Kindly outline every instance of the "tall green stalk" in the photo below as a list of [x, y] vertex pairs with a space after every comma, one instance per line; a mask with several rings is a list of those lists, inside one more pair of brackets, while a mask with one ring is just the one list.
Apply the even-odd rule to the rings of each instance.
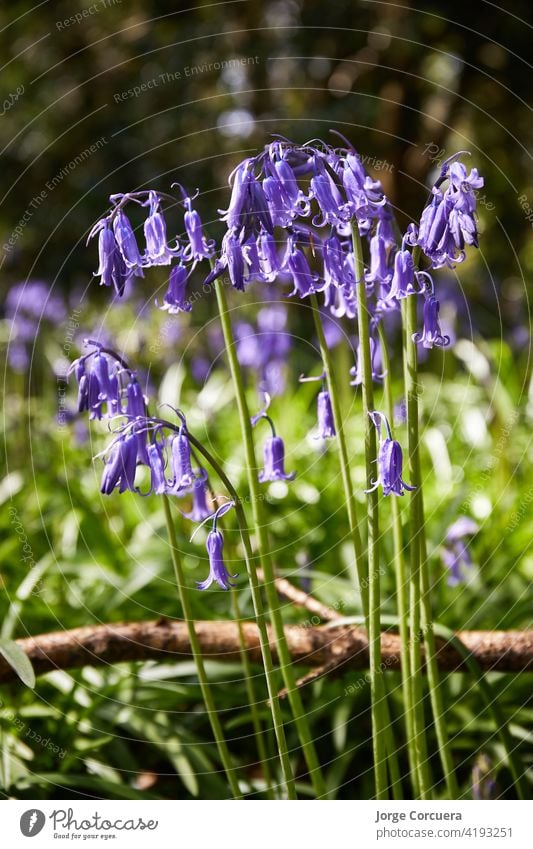
[[433, 618], [431, 604], [427, 554], [423, 549], [421, 568], [421, 590], [422, 618], [421, 623], [423, 628], [427, 679], [430, 692], [430, 697], [440, 758], [449, 798], [453, 800], [457, 799], [459, 795], [459, 789], [456, 777], [450, 748], [445, 716], [445, 710], [442, 696], [440, 676], [438, 668]]
[[424, 532], [421, 499], [421, 481], [419, 449], [418, 368], [417, 348], [412, 338], [417, 329], [416, 295], [411, 295], [401, 301], [403, 331], [404, 369], [404, 377], [407, 413], [409, 467], [410, 475], [410, 484], [416, 488], [410, 495], [410, 673], [413, 711], [414, 733], [414, 746], [418, 776], [419, 794], [422, 799], [430, 799], [432, 782], [429, 766], [426, 737], [422, 667], [421, 590], [421, 537]]
[[[220, 280], [214, 283], [227, 356], [233, 381], [238, 410], [245, 453], [248, 482], [252, 505], [252, 511], [257, 538], [258, 558], [265, 577], [265, 590], [278, 652], [281, 671], [299, 739], [316, 797], [325, 797], [327, 791], [299, 691], [296, 686], [294, 671], [291, 664], [291, 658], [284, 631], [283, 621], [274, 582], [274, 570], [269, 551], [267, 528], [262, 509], [263, 500], [257, 476], [257, 464], [251, 422], [245, 392], [243, 378], [237, 356], [234, 336], [223, 283]], [[251, 559], [251, 572], [255, 574], [255, 563]]]
[[241, 499], [221, 466], [208, 450], [189, 432], [189, 439], [195, 450], [203, 456], [216, 473], [234, 501], [237, 519], [245, 552], [245, 558], [256, 622], [258, 628], [261, 651], [276, 741], [280, 758], [286, 793], [288, 799], [296, 799], [296, 793], [294, 779], [289, 757], [279, 697], [275, 670], [271, 650], [266, 618], [261, 595], [261, 590], [255, 566], [251, 541], [246, 518]]
[[[416, 416], [416, 430], [409, 425], [409, 453], [413, 460], [417, 489], [412, 495], [411, 505], [412, 509], [412, 533], [416, 531], [416, 535], [412, 536], [413, 546], [419, 548], [419, 577], [420, 623], [423, 636], [430, 698], [441, 762], [448, 794], [451, 799], [457, 798], [459, 791], [450, 750], [437, 660], [430, 592], [430, 579], [428, 565], [423, 499], [420, 470], [418, 422], [419, 417], [418, 404], [418, 364], [417, 347], [412, 337], [417, 330], [417, 295], [411, 295], [406, 299], [407, 303], [404, 308], [405, 328], [405, 350], [408, 376], [413, 391], [411, 395], [411, 413], [414, 421]], [[421, 252], [415, 249], [412, 256], [416, 267]], [[409, 399], [408, 401], [408, 424], [409, 422]]]
[[231, 756], [226, 743], [218, 714], [207, 677], [198, 638], [196, 634], [192, 612], [185, 583], [185, 579], [168, 497], [164, 494], [162, 497], [174, 571], [184, 619], [186, 623], [192, 652], [196, 667], [201, 690], [206, 709], [221, 760], [233, 795], [235, 799], [243, 799], [234, 769], [231, 762]]
[[397, 742], [394, 735], [388, 704], [388, 696], [384, 678], [383, 678], [384, 698], [384, 705], [386, 709], [385, 726], [385, 742], [387, 754], [387, 763], [388, 771], [392, 793], [392, 798], [396, 801], [403, 800], [402, 778], [400, 771], [397, 752], [398, 748]]
[[372, 703], [373, 744], [376, 790], [376, 799], [387, 799], [386, 745], [384, 732], [384, 695], [383, 672], [381, 664], [381, 617], [379, 545], [379, 517], [378, 492], [372, 483], [373, 477], [377, 472], [376, 466], [377, 454], [376, 431], [369, 414], [374, 408], [370, 339], [369, 316], [366, 297], [364, 260], [357, 224], [352, 224], [352, 242], [354, 250], [359, 344], [359, 349], [361, 360], [363, 414], [365, 419], [365, 450], [367, 486], [368, 568], [369, 600], [368, 606], [369, 671], [373, 696]]
[[[401, 661], [401, 675], [407, 745], [411, 779], [415, 795], [419, 794], [417, 768], [414, 747], [414, 720], [410, 677], [409, 628], [409, 607], [408, 590], [409, 586], [403, 547], [403, 541], [401, 511], [400, 503], [396, 497], [391, 497], [391, 503], [393, 538], [393, 553], [396, 579], [397, 601], [401, 647], [400, 651]], [[382, 323], [378, 323], [381, 352], [385, 409], [387, 417], [392, 426], [394, 418], [394, 404], [393, 399], [391, 366], [387, 343]]]

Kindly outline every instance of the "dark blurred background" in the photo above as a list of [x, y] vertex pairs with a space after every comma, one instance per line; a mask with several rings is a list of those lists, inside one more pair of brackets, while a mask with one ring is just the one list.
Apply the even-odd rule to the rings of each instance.
[[259, 148], [276, 132], [300, 142], [335, 128], [345, 134], [364, 156], [368, 169], [383, 182], [404, 221], [418, 216], [437, 162], [459, 149], [468, 149], [487, 182], [478, 199], [483, 251], [466, 283], [488, 335], [522, 322], [528, 313], [525, 281], [532, 266], [533, 181], [528, 150], [532, 135], [529, 109], [531, 40], [530, 3], [516, 1], [499, 10], [490, 2], [403, 3], [297, 0], [206, 2], [181, 12], [165, 2], [142, 3], [138, 0], [98, 0], [94, 3], [46, 2], [32, 8], [25, 2], [4, 3], [0, 12], [0, 43], [2, 56], [0, 142], [2, 148], [0, 230], [0, 278], [3, 290], [15, 281], [38, 277], [64, 289], [86, 284], [95, 266], [95, 252], [81, 248], [89, 226], [105, 210], [108, 194], [145, 186], [167, 189], [175, 179], [202, 191], [200, 206], [207, 218], [226, 202], [224, 188], [229, 171], [246, 150]]

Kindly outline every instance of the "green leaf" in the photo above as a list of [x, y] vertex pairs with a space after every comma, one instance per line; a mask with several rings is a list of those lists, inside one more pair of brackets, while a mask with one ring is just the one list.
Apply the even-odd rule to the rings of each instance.
[[31, 662], [27, 656], [17, 643], [8, 639], [0, 638], [0, 653], [17, 674], [23, 683], [32, 690], [35, 686], [35, 674]]

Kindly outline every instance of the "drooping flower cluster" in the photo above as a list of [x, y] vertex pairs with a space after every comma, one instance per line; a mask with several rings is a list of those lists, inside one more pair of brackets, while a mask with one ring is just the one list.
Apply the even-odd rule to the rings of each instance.
[[227, 269], [234, 287], [242, 291], [251, 281], [270, 282], [282, 274], [292, 282], [292, 296], [306, 297], [312, 293], [322, 292], [325, 303], [335, 315], [355, 316], [355, 266], [351, 238], [351, 229], [353, 222], [365, 236], [383, 220], [380, 232], [388, 232], [392, 218], [388, 202], [379, 183], [369, 178], [354, 151], [334, 148], [323, 143], [298, 145], [279, 139], [266, 146], [256, 157], [245, 159], [230, 176], [232, 191], [229, 205], [222, 218], [228, 228], [222, 243], [222, 250], [208, 281], [214, 280]]
[[[180, 185], [181, 201], [151, 190], [110, 195], [112, 207], [108, 214], [96, 222], [89, 234], [88, 242], [98, 235], [99, 266], [94, 275], [100, 277], [100, 285], [113, 287], [118, 296], [122, 296], [128, 283], [135, 277], [144, 277], [144, 270], [154, 266], [169, 265], [176, 260], [178, 262], [170, 271], [169, 286], [161, 307], [172, 312], [191, 311], [185, 297], [185, 286], [189, 275], [199, 260], [211, 258], [215, 244], [205, 238], [199, 213], [192, 207], [192, 200]], [[167, 226], [162, 207], [164, 199], [183, 206], [183, 244], [177, 237], [172, 245], [168, 243]], [[150, 209], [143, 225], [146, 248], [141, 252], [131, 221], [124, 210], [129, 203]]]
[[[475, 217], [476, 205], [476, 190], [484, 186], [484, 181], [475, 167], [468, 174], [464, 164], [456, 160], [463, 152], [451, 157], [443, 163], [438, 181], [433, 188], [431, 201], [425, 208], [422, 214], [416, 241], [430, 260], [433, 269], [463, 261], [465, 257], [465, 249], [467, 245], [478, 246], [478, 235]], [[444, 182], [449, 183], [443, 192], [441, 187]]]
[[[68, 375], [74, 374], [78, 383], [77, 411], [89, 413], [89, 419], [124, 417], [129, 423], [145, 422], [147, 400], [143, 394], [135, 372], [131, 370], [118, 354], [93, 340], [86, 340], [86, 344], [95, 346], [91, 351], [75, 360], [69, 368]], [[135, 477], [137, 464], [149, 464], [146, 429], [139, 427], [122, 434], [110, 445], [100, 490], [107, 495], [118, 486], [120, 492], [135, 489]]]
[[68, 370], [67, 375], [75, 374], [78, 385], [78, 397], [77, 406], [78, 412], [88, 411], [90, 419], [109, 418], [118, 415], [127, 415], [130, 419], [145, 416], [146, 400], [138, 382], [136, 372], [129, 369], [122, 358], [110, 349], [93, 340], [86, 340], [86, 345], [94, 345], [93, 349], [73, 362]]
[[[227, 590], [233, 585], [222, 558], [223, 538], [216, 526], [217, 519], [235, 505], [233, 501], [214, 508], [208, 506], [209, 481], [207, 471], [199, 463], [197, 468], [193, 467], [194, 456], [184, 415], [180, 410], [174, 410], [180, 422], [179, 426], [149, 415], [148, 402], [142, 394], [135, 374], [118, 354], [92, 340], [86, 340], [94, 348], [72, 364], [70, 370], [78, 379], [78, 412], [89, 411], [89, 418], [110, 418], [118, 422], [112, 441], [98, 457], [105, 458], [100, 490], [103, 494], [110, 495], [117, 489], [120, 494], [129, 491], [146, 496], [151, 494], [181, 497], [192, 496], [191, 510], [182, 515], [194, 522], [202, 524], [209, 519], [213, 518], [213, 528], [206, 540], [211, 572], [206, 580], [197, 584], [199, 589], [208, 589], [215, 580], [222, 589]], [[143, 492], [137, 478], [138, 468], [145, 466], [149, 471], [149, 488]], [[127, 383], [122, 379], [125, 374]]]
[[[143, 495], [160, 494], [182, 497], [191, 494], [193, 500], [191, 512], [187, 516], [195, 521], [202, 521], [212, 513], [207, 504], [208, 475], [203, 467], [194, 468], [190, 443], [185, 422], [178, 427], [164, 420], [145, 415], [132, 420], [128, 418], [118, 429], [118, 434], [102, 455], [105, 461], [101, 491], [108, 495], [118, 486], [120, 493], [129, 490]], [[142, 491], [136, 480], [137, 465], [147, 466], [151, 474], [147, 491]]]
[[[287, 281], [293, 286], [288, 296], [303, 298], [316, 293], [333, 316], [355, 320], [357, 313], [357, 286], [365, 286], [372, 331], [371, 347], [376, 351], [375, 331], [384, 313], [397, 310], [401, 300], [412, 295], [424, 296], [423, 329], [413, 338], [426, 348], [448, 345], [449, 339], [439, 326], [439, 303], [429, 271], [417, 268], [417, 255], [421, 248], [432, 269], [464, 260], [466, 245], [477, 246], [476, 191], [484, 184], [475, 167], [469, 174], [458, 158], [462, 152], [446, 160], [418, 224], [411, 223], [402, 238], [398, 233], [391, 205], [380, 182], [370, 177], [352, 146], [335, 147], [319, 140], [299, 145], [277, 137], [255, 156], [244, 159], [230, 174], [231, 195], [227, 209], [219, 211], [226, 228], [217, 256], [214, 242], [205, 237], [201, 220], [185, 189], [177, 184], [182, 197], [173, 202], [184, 207], [182, 241], [177, 238], [169, 243], [163, 207], [169, 196], [151, 191], [111, 195], [112, 210], [94, 226], [88, 238], [99, 236], [100, 263], [97, 273], [103, 285], [112, 286], [121, 295], [128, 280], [143, 275], [147, 266], [174, 264], [170, 272], [169, 285], [160, 307], [171, 313], [190, 312], [192, 304], [185, 291], [194, 266], [207, 259], [215, 261], [203, 284], [210, 284], [226, 273], [232, 286], [242, 292], [254, 281], [267, 285], [276, 280]], [[130, 203], [148, 207], [149, 213], [144, 223], [146, 247], [141, 251], [124, 208]], [[362, 239], [364, 272], [356, 272], [361, 260], [354, 245], [354, 233]], [[360, 384], [360, 373], [355, 368], [353, 385]], [[250, 354], [249, 346], [241, 346], [244, 359]]]

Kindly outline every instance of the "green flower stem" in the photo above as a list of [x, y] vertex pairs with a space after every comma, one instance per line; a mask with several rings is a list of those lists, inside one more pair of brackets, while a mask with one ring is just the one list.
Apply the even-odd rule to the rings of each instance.
[[231, 790], [235, 799], [243, 799], [234, 769], [231, 763], [231, 756], [227, 746], [206, 673], [200, 646], [196, 633], [190, 604], [185, 583], [185, 579], [168, 497], [164, 494], [162, 497], [174, 571], [184, 619], [187, 626], [191, 648], [197, 671], [200, 687], [219, 754], [226, 773]]
[[417, 331], [417, 295], [411, 295], [401, 301], [404, 336], [404, 376], [407, 414], [410, 484], [417, 488], [410, 494], [410, 641], [410, 674], [412, 694], [414, 729], [414, 745], [417, 762], [419, 793], [421, 799], [430, 799], [432, 782], [427, 752], [421, 653], [422, 641], [421, 617], [421, 537], [424, 532], [421, 498], [421, 482], [419, 449], [418, 366], [417, 348], [412, 339], [413, 334]]
[[[258, 558], [265, 577], [265, 590], [277, 647], [281, 671], [300, 742], [316, 797], [326, 797], [326, 788], [303, 706], [300, 693], [296, 686], [294, 673], [284, 631], [283, 621], [274, 582], [274, 571], [269, 551], [267, 529], [263, 516], [261, 491], [257, 477], [257, 467], [251, 422], [245, 392], [243, 379], [237, 356], [230, 316], [223, 282], [217, 281], [215, 287], [226, 351], [234, 386], [245, 452], [248, 481], [252, 505], [252, 510], [258, 545]], [[251, 572], [255, 574], [255, 566], [253, 558], [250, 563]]]
[[394, 736], [390, 713], [389, 714], [388, 698], [385, 685], [385, 681], [383, 681], [384, 691], [384, 704], [386, 709], [385, 724], [385, 732], [387, 756], [387, 763], [393, 799], [397, 801], [403, 800], [403, 793], [401, 776], [398, 759], [397, 750], [398, 749], [397, 742]]
[[233, 587], [231, 592], [234, 617], [238, 627], [241, 661], [243, 668], [246, 689], [251, 715], [252, 723], [259, 761], [263, 771], [265, 782], [265, 792], [268, 800], [275, 800], [275, 795], [272, 788], [271, 768], [265, 740], [264, 731], [258, 709], [252, 671], [243, 630], [237, 591]]
[[[396, 497], [392, 496], [390, 500], [392, 515], [394, 561], [395, 568], [399, 625], [399, 630], [401, 642], [401, 674], [405, 718], [407, 745], [411, 779], [415, 794], [418, 795], [418, 777], [414, 747], [414, 721], [409, 670], [410, 665], [409, 642], [409, 616], [408, 581], [403, 546], [402, 524], [400, 503]], [[391, 366], [387, 343], [382, 322], [378, 322], [378, 331], [381, 349], [385, 410], [388, 419], [392, 426], [394, 418]]]
[[369, 587], [368, 628], [370, 673], [372, 696], [373, 745], [376, 794], [377, 799], [387, 799], [387, 772], [384, 706], [385, 699], [381, 653], [380, 565], [379, 560], [379, 521], [378, 490], [373, 488], [373, 477], [377, 472], [376, 465], [377, 455], [376, 432], [369, 414], [374, 408], [369, 318], [366, 296], [364, 259], [357, 224], [352, 226], [352, 242], [354, 251], [359, 344], [362, 376], [362, 403], [365, 422], [365, 446], [367, 493], [368, 561], [368, 581]]
[[427, 554], [424, 547], [422, 551], [421, 577], [422, 629], [423, 627], [426, 666], [426, 670], [436, 734], [441, 762], [449, 798], [455, 801], [459, 796], [459, 789], [454, 768], [446, 725], [444, 704], [442, 696], [440, 676], [437, 661], [437, 653], [431, 604]]
[[[419, 552], [419, 571], [421, 618], [420, 622], [423, 635], [430, 698], [441, 762], [448, 794], [451, 799], [457, 799], [459, 790], [455, 774], [446, 725], [440, 678], [437, 661], [432, 609], [430, 595], [430, 580], [428, 564], [423, 498], [420, 470], [418, 425], [418, 364], [417, 347], [411, 336], [417, 331], [417, 295], [408, 296], [405, 308], [406, 327], [405, 340], [408, 370], [414, 378], [413, 385], [415, 389], [412, 395], [411, 408], [413, 419], [416, 415], [416, 433], [413, 428], [410, 450], [415, 462], [417, 490], [413, 494], [411, 504], [415, 517], [411, 526], [414, 531], [416, 521], [417, 535], [412, 537], [414, 548], [418, 538]], [[412, 256], [416, 266], [418, 264], [420, 251], [415, 249]], [[408, 422], [409, 420], [409, 401], [408, 403]]]
[[235, 509], [245, 553], [245, 557], [254, 611], [259, 633], [260, 644], [275, 735], [288, 799], [296, 799], [296, 793], [294, 779], [287, 746], [274, 666], [267, 627], [267, 623], [261, 595], [261, 590], [254, 562], [251, 541], [246, 517], [241, 500], [231, 482], [220, 465], [207, 449], [189, 432], [188, 437], [193, 446], [206, 460], [216, 473], [235, 503]]

